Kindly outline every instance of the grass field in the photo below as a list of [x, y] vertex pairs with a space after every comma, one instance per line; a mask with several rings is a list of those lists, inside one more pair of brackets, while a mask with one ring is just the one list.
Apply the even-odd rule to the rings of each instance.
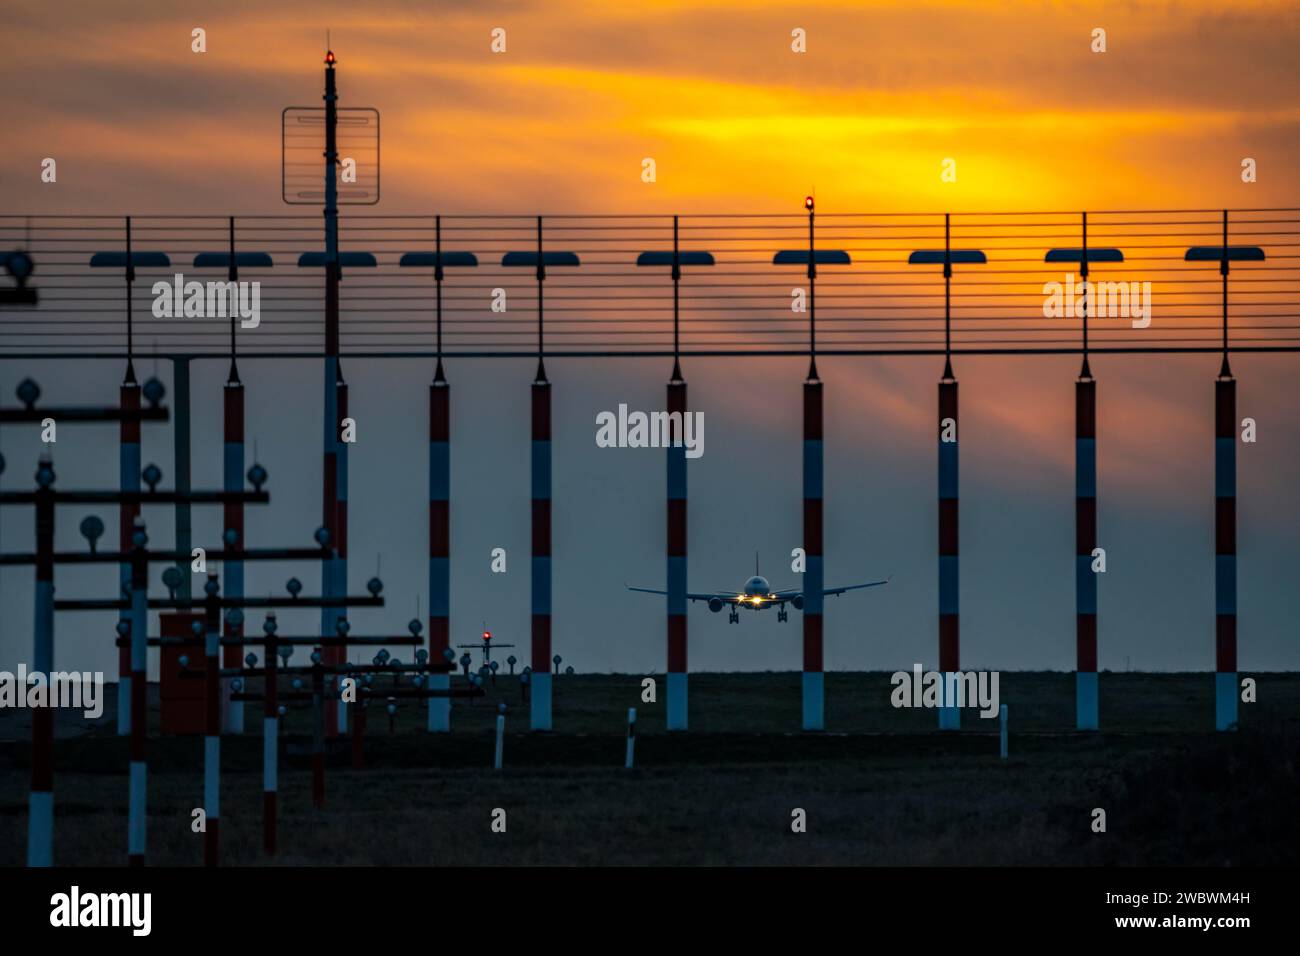
[[[998, 757], [997, 722], [964, 712], [962, 733], [937, 733], [935, 711], [891, 708], [887, 673], [828, 673], [826, 734], [799, 734], [799, 674], [692, 674], [689, 734], [664, 732], [662, 680], [657, 704], [641, 702], [641, 675], [561, 676], [555, 682], [555, 734], [530, 734], [517, 682], [501, 678], [485, 700], [456, 702], [451, 736], [423, 733], [423, 717], [409, 701], [392, 723], [373, 705], [367, 731], [365, 770], [352, 771], [347, 740], [330, 741], [326, 808], [311, 807], [308, 712], [290, 712], [280, 748], [280, 864], [637, 864], [1150, 865], [1294, 864], [1300, 860], [1300, 825], [1292, 811], [1300, 759], [1300, 674], [1258, 674], [1258, 703], [1241, 705], [1241, 729], [1229, 735], [1213, 733], [1213, 677], [1206, 674], [1102, 674], [1102, 734], [1073, 733], [1073, 674], [1003, 672], [999, 691], [1010, 712], [1010, 760]], [[108, 710], [95, 727], [61, 712], [56, 747], [56, 863], [112, 866], [125, 861], [127, 747]], [[201, 860], [202, 837], [190, 831], [191, 812], [203, 800], [201, 739], [154, 737], [149, 741], [149, 863], [192, 866]], [[224, 864], [261, 864], [261, 709], [249, 704], [248, 736], [223, 739], [221, 827]], [[0, 712], [0, 865], [20, 865], [24, 857], [29, 756], [27, 711]], [[508, 704], [504, 771], [491, 770], [496, 703]], [[638, 707], [637, 769], [623, 769], [627, 707]], [[791, 832], [793, 809], [807, 811], [807, 833]], [[506, 810], [506, 833], [489, 828], [494, 807]], [[1107, 831], [1092, 832], [1092, 810], [1106, 810]]]

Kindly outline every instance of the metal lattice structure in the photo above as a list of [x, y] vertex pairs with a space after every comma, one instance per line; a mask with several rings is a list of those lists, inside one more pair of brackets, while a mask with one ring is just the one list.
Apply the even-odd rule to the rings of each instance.
[[[681, 359], [690, 356], [809, 355], [804, 392], [804, 536], [814, 590], [821, 578], [824, 390], [815, 359], [829, 355], [943, 355], [938, 401], [939, 659], [945, 675], [959, 670], [958, 391], [952, 357], [967, 354], [1082, 354], [1076, 392], [1077, 727], [1098, 729], [1096, 588], [1089, 564], [1096, 541], [1096, 385], [1087, 356], [1100, 352], [1221, 354], [1216, 390], [1216, 728], [1236, 726], [1235, 393], [1231, 353], [1300, 351], [1296, 209], [950, 214], [818, 215], [810, 196], [801, 216], [420, 216], [339, 218], [332, 188], [334, 153], [327, 148], [325, 251], [318, 249], [317, 220], [304, 217], [167, 217], [0, 219], [0, 244], [14, 244], [25, 285], [39, 274], [37, 298], [8, 311], [0, 331], [0, 355], [68, 358], [127, 356], [130, 386], [132, 354], [140, 341], [176, 365], [178, 464], [188, 468], [188, 362], [230, 356], [229, 388], [239, 386], [234, 357], [323, 358], [325, 420], [348, 420], [344, 357], [436, 358], [429, 405], [430, 656], [448, 647], [450, 389], [443, 362], [472, 357], [537, 359], [531, 392], [532, 728], [551, 729], [551, 404], [546, 357], [673, 357], [666, 407], [688, 411]], [[687, 729], [686, 480], [682, 445], [667, 449], [668, 729]], [[234, 282], [241, 270], [268, 288], [266, 320], [240, 332], [233, 316], [220, 324], [157, 316], [142, 290], [164, 297], [205, 270]], [[335, 550], [322, 564], [322, 596], [341, 594], [347, 559], [347, 443], [330, 427], [323, 442], [323, 523]], [[823, 729], [824, 687], [820, 600], [803, 609], [804, 730]], [[242, 403], [227, 409], [227, 445], [242, 454]], [[429, 699], [429, 730], [449, 730], [448, 699]], [[346, 730], [346, 713], [328, 700], [326, 718], [330, 734]], [[940, 707], [940, 727], [958, 729], [959, 711]], [[333, 634], [336, 613], [324, 607], [320, 632]], [[446, 691], [445, 675], [434, 674], [431, 689]], [[337, 648], [326, 648], [326, 665], [338, 665]]]
[[[1187, 250], [1223, 245], [1225, 210], [1088, 212], [1083, 213], [857, 214], [817, 213], [817, 249], [845, 252], [848, 262], [821, 264], [817, 290], [818, 354], [935, 354], [943, 351], [945, 289], [941, 270], [908, 263], [919, 250], [942, 255], [946, 240], [951, 250], [981, 249], [988, 262], [951, 270], [952, 353], [1078, 352], [1082, 333], [1080, 318], [1044, 318], [1044, 284], [1078, 273], [1078, 265], [1058, 254], [1079, 247], [1119, 249], [1124, 261], [1091, 260], [1094, 282], [1151, 282], [1151, 325], [1136, 329], [1127, 317], [1090, 319], [1090, 351], [1214, 351], [1222, 340], [1220, 278]], [[545, 249], [573, 253], [577, 267], [550, 269], [545, 282], [545, 341], [547, 356], [652, 356], [672, 353], [674, 288], [669, 271], [675, 232], [680, 252], [680, 351], [685, 355], [800, 354], [807, 350], [807, 316], [791, 310], [791, 290], [805, 285], [805, 270], [797, 260], [774, 264], [776, 254], [806, 245], [807, 217], [796, 215], [542, 216]], [[538, 243], [538, 216], [340, 216], [340, 352], [345, 356], [424, 356], [437, 352], [435, 250], [442, 248], [442, 341], [444, 356], [525, 356], [536, 352], [538, 289], [532, 269], [504, 264], [511, 253], [532, 254]], [[229, 334], [221, 323], [153, 317], [153, 282], [226, 279], [226, 270], [194, 262], [229, 249], [269, 265], [242, 265], [239, 278], [261, 283], [261, 324], [238, 332], [241, 355], [319, 357], [325, 347], [320, 262], [320, 216], [130, 216], [134, 249], [162, 253], [167, 264], [139, 266], [133, 289], [137, 349], [162, 356], [224, 354]], [[121, 356], [126, 346], [124, 287], [120, 270], [89, 267], [95, 253], [125, 249], [126, 217], [0, 216], [0, 250], [24, 250], [36, 267], [29, 284], [41, 292], [36, 306], [7, 311], [0, 325], [0, 356]], [[1300, 208], [1227, 210], [1227, 243], [1261, 248], [1265, 259], [1233, 263], [1229, 303], [1230, 349], [1238, 352], [1300, 349]], [[695, 264], [699, 253], [708, 253], [713, 264]]]

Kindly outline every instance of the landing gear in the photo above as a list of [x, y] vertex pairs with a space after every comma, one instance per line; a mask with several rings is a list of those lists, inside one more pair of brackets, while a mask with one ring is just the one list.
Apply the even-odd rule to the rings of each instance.
[[729, 623], [735, 624], [739, 622], [739, 614], [737, 610], [733, 609], [729, 612]]
[[788, 613], [783, 606], [782, 608], [778, 608], [778, 612], [777, 616], [778, 622], [786, 622], [788, 619]]

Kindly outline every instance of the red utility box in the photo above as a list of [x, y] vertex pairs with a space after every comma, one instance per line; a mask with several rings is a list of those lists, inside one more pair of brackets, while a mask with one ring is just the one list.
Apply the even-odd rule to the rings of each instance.
[[181, 677], [180, 656], [188, 656], [187, 671], [194, 675], [204, 675], [206, 662], [204, 637], [194, 635], [193, 625], [196, 621], [202, 626], [205, 616], [201, 613], [176, 612], [160, 614], [160, 635], [165, 638], [183, 638], [187, 643], [161, 647], [160, 686], [161, 731], [164, 735], [203, 735], [205, 728], [205, 713], [204, 702], [206, 682], [198, 676]]

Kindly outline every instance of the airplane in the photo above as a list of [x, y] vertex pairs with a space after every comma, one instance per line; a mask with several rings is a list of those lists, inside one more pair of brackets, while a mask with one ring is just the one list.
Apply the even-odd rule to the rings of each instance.
[[[730, 604], [729, 623], [738, 623], [740, 608], [757, 611], [776, 606], [778, 610], [777, 618], [780, 623], [788, 620], [787, 602], [797, 609], [802, 609], [804, 604], [804, 591], [796, 588], [773, 591], [767, 579], [759, 574], [757, 552], [755, 558], [755, 574], [746, 581], [739, 592], [722, 590], [710, 593], [687, 593], [686, 597], [692, 601], [705, 601], [712, 612], [717, 613]], [[823, 596], [839, 595], [847, 591], [888, 584], [892, 577], [884, 580], [822, 590]], [[668, 591], [624, 585], [629, 591], [666, 595]]]

